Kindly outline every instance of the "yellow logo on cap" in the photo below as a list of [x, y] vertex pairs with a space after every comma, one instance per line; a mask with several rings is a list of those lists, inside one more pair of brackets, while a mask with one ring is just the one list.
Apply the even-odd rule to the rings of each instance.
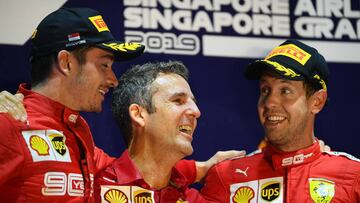
[[104, 43], [102, 44], [116, 51], [128, 52], [126, 51], [131, 50], [135, 50], [140, 47], [141, 47], [141, 44], [137, 43], [120, 43], [122, 44], [114, 43]]
[[311, 55], [311, 54], [308, 53], [304, 51], [304, 50], [293, 44], [289, 44], [285, 45], [279, 46], [273, 49], [265, 58], [265, 60], [277, 55], [281, 55], [289, 57], [295, 60], [301, 64], [303, 65], [310, 59]]
[[324, 90], [327, 90], [327, 88], [326, 84], [324, 80], [320, 78], [320, 76], [316, 74], [317, 75], [312, 76], [316, 79], [320, 81], [319, 82]]
[[267, 63], [271, 65], [277, 70], [283, 72], [284, 77], [285, 76], [292, 77], [292, 78], [300, 76], [301, 75], [296, 73], [296, 72], [289, 68], [287, 68], [280, 64], [279, 63], [267, 60], [262, 60], [262, 61]]
[[310, 178], [309, 180], [310, 188], [310, 192], [312, 200], [316, 203], [330, 203], [335, 193], [335, 186], [334, 182], [324, 179], [314, 178]]
[[99, 15], [95, 16], [89, 17], [89, 19], [92, 23], [97, 29], [99, 32], [108, 31], [109, 31], [109, 29], [102, 17], [101, 15]]
[[36, 28], [32, 34], [31, 39], [34, 39], [37, 33], [37, 29]]

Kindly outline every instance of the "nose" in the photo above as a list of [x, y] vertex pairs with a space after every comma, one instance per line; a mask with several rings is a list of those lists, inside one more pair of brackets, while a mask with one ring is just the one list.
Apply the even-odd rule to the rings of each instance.
[[277, 106], [278, 105], [279, 99], [275, 93], [273, 92], [269, 92], [267, 95], [262, 97], [260, 95], [259, 105], [265, 107], [263, 108], [271, 109]]
[[189, 115], [194, 116], [192, 117], [199, 118], [201, 115], [201, 113], [198, 107], [194, 101], [192, 100], [191, 99], [190, 105], [186, 113]]
[[118, 81], [114, 72], [112, 69], [113, 68], [111, 68], [108, 75], [107, 80], [108, 83], [110, 87], [114, 87], [118, 86]]

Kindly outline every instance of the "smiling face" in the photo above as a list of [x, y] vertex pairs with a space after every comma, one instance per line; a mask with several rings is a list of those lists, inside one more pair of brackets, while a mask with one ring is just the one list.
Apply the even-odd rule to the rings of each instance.
[[154, 143], [154, 146], [162, 149], [166, 151], [178, 152], [186, 156], [192, 154], [193, 150], [191, 143], [193, 138], [193, 134], [197, 124], [197, 120], [200, 116], [200, 112], [195, 102], [195, 100], [188, 83], [180, 76], [176, 74], [160, 74], [152, 84], [152, 92], [153, 90], [152, 102], [156, 112], [146, 114], [145, 129], [146, 134], [149, 135], [151, 143]]
[[258, 102], [258, 112], [260, 120], [265, 132], [265, 134], [269, 141], [271, 143], [275, 146], [284, 151], [291, 151], [311, 145], [312, 143], [314, 116], [312, 105], [313, 107], [313, 96], [307, 97], [305, 89], [302, 81], [293, 81], [274, 77], [264, 73], [260, 80], [260, 94]]
[[112, 69], [114, 58], [112, 53], [99, 48], [93, 47], [95, 48], [90, 48], [90, 50], [86, 52], [84, 64], [80, 64], [76, 57], [72, 55], [71, 58], [71, 65], [74, 72], [72, 76], [72, 80], [69, 86], [70, 95], [74, 98], [71, 104], [72, 109], [80, 111], [93, 112], [100, 112], [102, 109], [102, 104], [105, 95], [111, 87], [115, 87], [118, 83], [117, 79]]

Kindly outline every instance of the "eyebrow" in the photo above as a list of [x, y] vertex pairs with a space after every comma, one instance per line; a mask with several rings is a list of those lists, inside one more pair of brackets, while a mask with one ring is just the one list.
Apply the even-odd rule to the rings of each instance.
[[[179, 93], [175, 93], [169, 98], [180, 97], [187, 97], [188, 95], [184, 92], [177, 92]], [[196, 104], [197, 102], [197, 101], [195, 97], [194, 96], [190, 98], [195, 102]]]
[[113, 54], [105, 54], [100, 57], [102, 58], [107, 58], [113, 61], [115, 60], [115, 58]]

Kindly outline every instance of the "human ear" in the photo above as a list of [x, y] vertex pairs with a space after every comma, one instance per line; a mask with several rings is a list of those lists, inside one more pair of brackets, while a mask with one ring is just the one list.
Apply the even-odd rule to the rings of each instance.
[[322, 89], [320, 90], [319, 90], [312, 95], [312, 102], [311, 111], [313, 114], [317, 114], [318, 113], [322, 110], [326, 103], [327, 97], [327, 91]]
[[137, 125], [141, 127], [144, 127], [145, 125], [145, 120], [143, 114], [143, 109], [140, 105], [136, 104], [131, 104], [128, 109], [131, 120], [131, 122], [133, 122]]
[[70, 52], [69, 52], [66, 50], [60, 50], [57, 56], [58, 64], [58, 68], [61, 73], [67, 75], [69, 75], [71, 70], [71, 65]]

